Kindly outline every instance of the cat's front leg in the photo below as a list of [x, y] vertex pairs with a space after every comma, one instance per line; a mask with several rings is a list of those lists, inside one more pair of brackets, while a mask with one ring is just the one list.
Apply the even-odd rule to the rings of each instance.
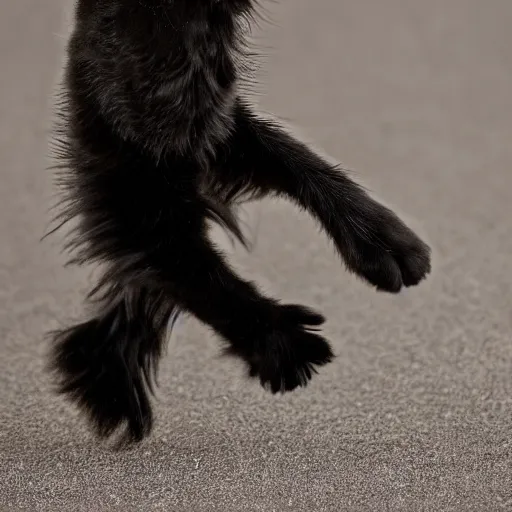
[[274, 122], [263, 119], [254, 114], [248, 106], [239, 100], [236, 108], [235, 129], [231, 138], [219, 155], [217, 174], [218, 184], [227, 198], [234, 198], [238, 196], [274, 194], [284, 196], [294, 201], [317, 219], [334, 242], [348, 269], [355, 273], [380, 290], [397, 293], [403, 286], [417, 285], [430, 271], [430, 248], [390, 210], [372, 198], [342, 170], [324, 160], [304, 144], [287, 133]]

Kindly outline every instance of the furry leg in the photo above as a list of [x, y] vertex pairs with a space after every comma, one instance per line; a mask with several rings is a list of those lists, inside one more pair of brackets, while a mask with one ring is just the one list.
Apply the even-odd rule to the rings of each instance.
[[120, 440], [122, 444], [141, 440], [151, 431], [153, 419], [148, 393], [152, 389], [158, 365], [165, 343], [168, 325], [175, 319], [178, 312], [175, 304], [171, 302], [162, 294], [151, 293], [147, 290], [129, 286], [114, 296], [103, 297], [94, 318], [65, 330], [55, 333], [52, 357], [53, 368], [58, 376], [60, 392], [70, 396], [87, 414], [96, 432], [102, 437], [108, 437], [121, 426], [125, 428]]
[[272, 194], [282, 195], [294, 201], [317, 219], [334, 242], [348, 269], [360, 276], [378, 289], [397, 293], [401, 288], [418, 284], [430, 271], [430, 248], [391, 211], [373, 199], [343, 171], [328, 163], [305, 145], [295, 139], [273, 122], [261, 119], [252, 113], [248, 106], [239, 101], [236, 108], [236, 126], [231, 139], [224, 152], [220, 151], [212, 188], [228, 200]]

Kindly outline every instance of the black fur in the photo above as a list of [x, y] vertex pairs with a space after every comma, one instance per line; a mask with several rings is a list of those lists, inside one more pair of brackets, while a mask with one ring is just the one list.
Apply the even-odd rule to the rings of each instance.
[[227, 342], [227, 351], [247, 362], [249, 373], [275, 393], [306, 385], [316, 368], [334, 358], [328, 342], [317, 333], [324, 317], [302, 306], [282, 304], [261, 294], [255, 285], [237, 276], [208, 237], [208, 219], [218, 222], [243, 241], [234, 210], [239, 201], [271, 194], [288, 198], [315, 217], [334, 242], [347, 268], [381, 290], [393, 292], [418, 283], [430, 270], [429, 248], [390, 211], [372, 199], [341, 170], [331, 165], [274, 123], [258, 117], [237, 90], [237, 78], [244, 75], [244, 25], [253, 16], [252, 0], [79, 0], [74, 31], [69, 44], [68, 59], [56, 144], [63, 209], [58, 218], [61, 225], [72, 219], [77, 222], [67, 247], [73, 254], [72, 263], [102, 263], [103, 275], [89, 297], [94, 311], [89, 320], [54, 335], [52, 364], [59, 377], [60, 389], [82, 406], [100, 436], [108, 436], [124, 425], [124, 441], [139, 441], [151, 430], [152, 414], [148, 396], [170, 323], [180, 311], [189, 312], [214, 329]]

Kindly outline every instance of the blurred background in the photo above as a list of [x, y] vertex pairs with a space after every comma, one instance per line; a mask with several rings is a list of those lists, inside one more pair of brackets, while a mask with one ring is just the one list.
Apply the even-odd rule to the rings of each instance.
[[159, 510], [200, 512], [221, 511], [512, 511], [512, 30], [511, 0], [281, 0], [264, 4], [273, 24], [262, 24], [254, 36], [263, 54], [258, 104], [291, 123], [309, 140], [352, 171], [376, 196], [396, 209], [433, 246], [433, 275], [422, 285], [395, 297], [376, 293], [345, 271], [327, 241], [311, 220], [286, 203], [266, 201], [246, 208], [245, 217], [255, 247], [250, 254], [230, 249], [232, 261], [245, 276], [257, 279], [268, 293], [314, 306], [329, 317], [326, 333], [339, 357], [321, 371], [308, 388], [282, 397], [271, 397], [254, 382], [247, 382], [240, 364], [219, 357], [219, 341], [194, 319], [180, 322], [161, 368], [155, 432], [145, 444], [129, 452], [115, 453], [96, 443], [74, 408], [53, 394], [44, 366], [44, 333], [80, 314], [90, 271], [64, 268], [58, 240], [38, 242], [47, 226], [52, 198], [51, 173], [46, 171], [52, 99], [62, 66], [72, 2], [61, 0], [18, 0], [0, 5], [0, 510], [54, 511]]

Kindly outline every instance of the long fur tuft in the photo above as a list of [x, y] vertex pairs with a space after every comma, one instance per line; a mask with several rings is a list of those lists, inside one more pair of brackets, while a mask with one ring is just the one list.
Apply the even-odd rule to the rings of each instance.
[[86, 414], [98, 435], [105, 438], [122, 429], [118, 444], [123, 445], [142, 440], [152, 430], [153, 418], [149, 395], [153, 392], [159, 361], [165, 346], [168, 326], [173, 324], [179, 312], [178, 308], [161, 294], [153, 294], [148, 291], [129, 290], [122, 293], [116, 301], [92, 319], [65, 330], [53, 333], [54, 342], [51, 356], [52, 368], [58, 376], [59, 391], [74, 400]]

